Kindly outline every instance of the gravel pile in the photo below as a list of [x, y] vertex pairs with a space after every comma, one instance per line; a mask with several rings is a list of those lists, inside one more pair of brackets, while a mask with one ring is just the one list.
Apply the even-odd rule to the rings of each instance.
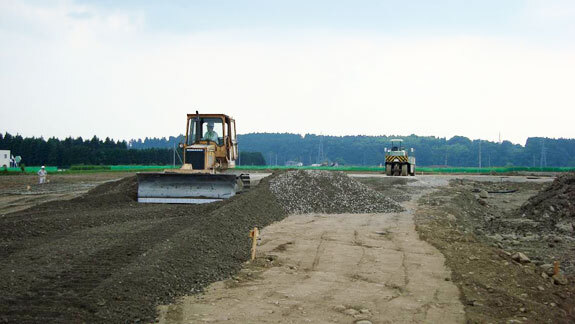
[[270, 183], [270, 190], [276, 197], [281, 206], [290, 214], [317, 213], [380, 213], [397, 212], [405, 210], [399, 204], [380, 193], [371, 189], [341, 172], [337, 172], [314, 170], [297, 170], [284, 173], [277, 176]]
[[544, 188], [536, 195], [530, 198], [519, 210], [522, 216], [538, 222], [556, 231], [571, 233], [575, 233], [575, 173], [569, 173], [558, 177], [548, 186]]

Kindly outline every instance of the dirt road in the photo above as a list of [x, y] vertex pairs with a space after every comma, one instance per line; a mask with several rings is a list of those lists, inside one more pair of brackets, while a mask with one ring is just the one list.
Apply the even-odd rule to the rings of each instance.
[[445, 268], [443, 255], [436, 249], [419, 239], [414, 227], [413, 216], [415, 205], [413, 200], [404, 204], [406, 212], [389, 214], [315, 214], [293, 215], [264, 229], [258, 255], [269, 268], [253, 265], [244, 269], [237, 279], [213, 284], [205, 295], [187, 297], [177, 304], [161, 307], [160, 323], [191, 323], [214, 322], [256, 323], [351, 323], [355, 321], [366, 320], [377, 323], [422, 322], [462, 323], [465, 317], [456, 286], [450, 280], [450, 272]]

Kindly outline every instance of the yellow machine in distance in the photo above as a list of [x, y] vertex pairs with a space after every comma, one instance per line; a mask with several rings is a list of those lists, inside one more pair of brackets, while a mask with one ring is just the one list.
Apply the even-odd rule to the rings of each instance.
[[408, 176], [406, 175], [415, 176], [415, 156], [413, 156], [414, 150], [415, 149], [411, 148], [411, 156], [408, 152], [403, 146], [403, 139], [392, 139], [391, 142], [390, 148], [385, 148], [385, 161], [386, 175], [389, 176]]

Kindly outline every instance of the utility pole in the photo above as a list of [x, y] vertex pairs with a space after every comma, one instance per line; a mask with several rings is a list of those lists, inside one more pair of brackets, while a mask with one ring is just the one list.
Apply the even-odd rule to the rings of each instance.
[[481, 154], [481, 140], [479, 140], [479, 168], [483, 167], [482, 166], [481, 159], [482, 161]]
[[540, 160], [540, 168], [546, 167], [547, 165], [546, 154], [545, 143], [545, 139], [542, 139], [541, 153]]
[[173, 145], [173, 166], [175, 169], [175, 160], [176, 150], [176, 146], [174, 142]]
[[323, 137], [321, 135], [318, 149], [318, 164], [321, 164], [323, 161]]

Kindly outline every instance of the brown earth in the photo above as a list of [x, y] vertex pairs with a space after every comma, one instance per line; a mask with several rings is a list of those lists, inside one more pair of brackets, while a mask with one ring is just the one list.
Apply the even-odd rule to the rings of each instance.
[[98, 173], [66, 174], [49, 174], [47, 178], [48, 182], [42, 185], [38, 184], [38, 176], [29, 174], [5, 175], [0, 175], [0, 217], [5, 214], [21, 210], [47, 201], [71, 199], [103, 183], [120, 179], [133, 174], [125, 172], [102, 172]]
[[413, 223], [414, 202], [406, 202], [403, 212], [355, 214], [324, 214], [312, 213], [292, 215], [263, 229], [256, 261], [245, 265], [240, 274], [228, 280], [213, 284], [204, 294], [185, 297], [172, 304], [161, 307], [160, 324], [197, 323], [411, 323], [418, 322], [441, 323], [461, 323], [465, 318], [457, 287], [445, 278], [450, 278], [449, 270], [444, 265], [445, 260], [438, 250], [419, 239]]
[[48, 202], [23, 211], [5, 215], [0, 220], [0, 322], [16, 323], [61, 322], [71, 323], [94, 322], [109, 323], [151, 321], [155, 318], [155, 305], [171, 301], [181, 294], [201, 291], [210, 282], [226, 278], [238, 271], [241, 264], [249, 255], [248, 231], [255, 226], [263, 227], [285, 216], [285, 212], [278, 206], [265, 183], [249, 192], [238, 195], [224, 202], [202, 205], [160, 205], [135, 203], [136, 181], [134, 177], [103, 185], [73, 200]]
[[[553, 323], [570, 323], [575, 321], [575, 284], [572, 276], [567, 276], [568, 282], [564, 285], [555, 284], [553, 279], [544, 274], [548, 269], [541, 266], [556, 260], [562, 261], [563, 274], [573, 274], [572, 262], [575, 251], [573, 241], [565, 239], [559, 243], [549, 244], [549, 235], [554, 236], [548, 231], [531, 227], [529, 232], [525, 230], [525, 221], [517, 211], [531, 197], [537, 194], [541, 184], [510, 182], [481, 182], [455, 179], [450, 185], [420, 199], [420, 206], [415, 215], [417, 227], [421, 237], [439, 249], [446, 256], [446, 264], [452, 271], [452, 278], [460, 289], [468, 323], [500, 322]], [[511, 256], [517, 252], [525, 253], [532, 261], [524, 263], [516, 262]], [[479, 197], [481, 190], [494, 192], [484, 198]]]
[[[269, 188], [270, 179], [265, 179], [253, 190], [223, 202], [206, 205], [158, 205], [138, 204], [134, 201], [136, 186], [134, 177], [117, 182], [106, 183], [83, 195], [97, 183], [110, 180], [119, 174], [54, 175], [46, 186], [35, 186], [36, 176], [0, 176], [0, 215], [0, 241], [0, 323], [77, 322], [150, 322], [156, 318], [156, 305], [172, 303], [181, 296], [200, 292], [211, 283], [220, 280], [233, 284], [246, 278], [252, 281], [259, 276], [262, 268], [269, 267], [299, 273], [276, 260], [263, 258], [253, 271], [240, 270], [249, 253], [248, 231], [254, 226], [263, 227], [286, 217], [286, 205], [279, 202]], [[542, 187], [542, 182], [521, 177], [418, 176], [411, 178], [370, 177], [356, 179], [387, 197], [411, 206], [394, 220], [402, 224], [412, 213], [420, 238], [430, 243], [445, 256], [445, 263], [451, 272], [440, 277], [457, 284], [468, 322], [574, 322], [574, 301], [573, 258], [575, 245], [569, 232], [555, 226], [537, 225], [538, 218], [524, 217], [520, 209]], [[347, 219], [358, 226], [358, 240], [347, 241], [347, 232], [333, 232], [333, 241], [343, 246], [373, 246], [370, 253], [377, 250], [377, 241], [367, 225], [381, 220], [371, 214], [356, 214], [338, 218], [344, 230]], [[28, 192], [27, 185], [31, 186], [30, 200], [21, 202], [17, 209], [40, 203], [43, 199], [76, 198], [45, 203], [14, 213], [6, 212], [13, 207], [1, 199]], [[560, 261], [562, 274], [566, 275], [566, 286], [541, 277], [546, 265], [555, 260]], [[368, 311], [373, 315], [386, 305], [367, 298], [359, 305], [342, 303], [335, 306], [342, 312], [361, 312], [363, 303], [373, 305]], [[274, 254], [294, 252], [292, 243], [267, 241]], [[508, 254], [523, 251], [532, 261], [518, 264]], [[389, 270], [392, 297], [403, 285], [394, 281], [394, 269]], [[390, 251], [409, 248], [391, 235], [388, 244], [392, 244]], [[383, 236], [394, 232], [399, 226], [381, 223]], [[425, 298], [421, 299], [427, 310], [442, 304]], [[316, 223], [321, 227], [322, 218], [311, 218], [301, 215], [310, 226]], [[415, 268], [426, 266], [426, 261], [409, 259]], [[344, 322], [351, 319], [348, 314], [331, 314]], [[325, 257], [338, 261], [337, 249]], [[488, 193], [487, 198], [479, 198], [482, 190], [502, 193]], [[311, 202], [317, 208], [325, 208], [325, 203]], [[359, 267], [357, 271], [370, 273], [373, 269]], [[422, 314], [414, 308], [415, 321]], [[361, 274], [354, 277], [359, 283], [365, 276]], [[560, 201], [554, 201], [552, 206], [563, 206]], [[414, 307], [421, 301], [412, 300]], [[424, 193], [423, 198], [412, 200]], [[295, 307], [294, 314], [302, 311]]]

